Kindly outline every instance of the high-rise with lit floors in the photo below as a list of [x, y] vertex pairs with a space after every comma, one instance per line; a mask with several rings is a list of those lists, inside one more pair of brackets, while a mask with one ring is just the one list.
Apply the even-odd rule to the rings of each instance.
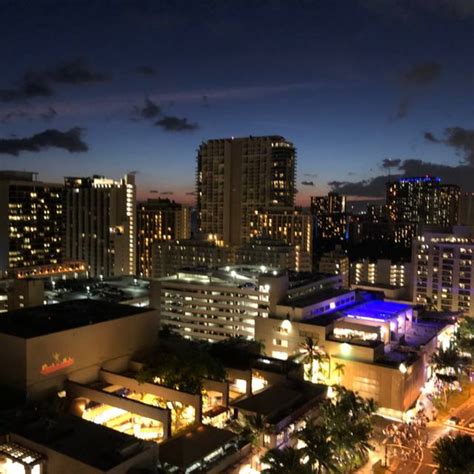
[[0, 171], [0, 272], [15, 268], [58, 263], [61, 259], [61, 251], [62, 247], [61, 232], [63, 213], [63, 205], [62, 198], [63, 186], [59, 184], [44, 183], [36, 180], [36, 173], [17, 171]]
[[84, 260], [89, 264], [91, 276], [114, 276], [136, 274], [136, 191], [134, 175], [129, 174], [119, 181], [97, 176], [83, 178], [77, 177], [69, 177], [65, 179], [65, 257], [69, 259]]
[[474, 316], [474, 292], [474, 229], [470, 227], [463, 227], [459, 226], [448, 232], [442, 233], [426, 232], [421, 234], [413, 244], [412, 255], [412, 264], [414, 268], [413, 288], [414, 302], [420, 304], [426, 304], [438, 310], [460, 311], [470, 316]]
[[273, 136], [251, 137], [207, 140], [200, 145], [197, 157], [197, 192], [198, 226], [200, 234], [206, 239], [214, 241], [221, 245], [239, 245], [248, 241], [250, 234], [250, 219], [255, 209], [268, 208], [286, 208], [294, 206], [295, 186], [296, 152], [293, 144], [280, 136]]
[[154, 241], [167, 241], [184, 240], [190, 238], [191, 230], [190, 209], [187, 207], [168, 199], [150, 199], [137, 205], [137, 271], [140, 276], [151, 277], [152, 273], [152, 249]]

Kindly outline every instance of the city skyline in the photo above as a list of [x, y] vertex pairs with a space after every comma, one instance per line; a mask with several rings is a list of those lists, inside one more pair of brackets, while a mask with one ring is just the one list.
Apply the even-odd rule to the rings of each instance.
[[[474, 69], [467, 59], [474, 18], [474, 10], [468, 2], [455, 0], [448, 9], [443, 1], [386, 2], [382, 10], [375, 1], [332, 2], [330, 7], [313, 1], [243, 3], [224, 5], [209, 1], [183, 8], [182, 2], [145, 2], [123, 3], [122, 9], [99, 2], [79, 2], [75, 5], [45, 0], [40, 4], [2, 2], [2, 29], [11, 40], [3, 48], [6, 68], [0, 84], [0, 168], [39, 171], [41, 181], [63, 182], [64, 176], [90, 176], [97, 173], [116, 179], [129, 171], [137, 171], [138, 198], [167, 197], [188, 204], [194, 204], [196, 149], [206, 139], [281, 134], [297, 148], [297, 204], [309, 206], [309, 196], [325, 194], [331, 189], [355, 197], [383, 198], [386, 176], [435, 174], [446, 183], [460, 185], [464, 191], [474, 191], [474, 113], [472, 104], [462, 98], [472, 91]], [[34, 47], [18, 30], [19, 21], [35, 40]]]

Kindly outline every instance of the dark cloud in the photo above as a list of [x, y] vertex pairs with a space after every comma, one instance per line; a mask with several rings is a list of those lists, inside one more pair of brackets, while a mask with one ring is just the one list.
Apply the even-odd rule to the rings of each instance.
[[0, 139], [0, 154], [7, 154], [17, 156], [22, 152], [39, 152], [45, 149], [52, 148], [57, 148], [64, 149], [71, 153], [80, 152], [86, 152], [89, 146], [83, 141], [82, 136], [83, 129], [76, 127], [64, 132], [54, 129], [49, 129], [30, 137], [22, 138], [10, 138]]
[[189, 122], [187, 118], [180, 118], [172, 116], [164, 116], [154, 124], [159, 127], [160, 127], [166, 131], [174, 132], [189, 131], [195, 130], [199, 128], [198, 124]]
[[149, 193], [152, 194], [158, 194], [159, 193], [158, 190], [152, 189], [154, 190], [150, 190]]
[[202, 98], [202, 106], [205, 107], [209, 107], [210, 104], [209, 103], [208, 97], [205, 94]]
[[5, 102], [19, 102], [38, 97], [47, 97], [53, 95], [53, 91], [45, 74], [31, 72], [27, 72], [18, 82], [13, 88], [5, 89], [0, 89], [0, 101]]
[[76, 85], [108, 81], [112, 76], [99, 72], [93, 71], [84, 59], [78, 58], [61, 64], [53, 69], [41, 71], [29, 71], [16, 83], [14, 87], [4, 89], [0, 89], [0, 101], [5, 102], [19, 102], [38, 97], [49, 97], [53, 95], [54, 91], [52, 85], [55, 83], [60, 83]]
[[457, 154], [462, 155], [466, 163], [474, 167], [474, 129], [465, 129], [461, 127], [449, 127], [444, 130], [444, 138], [439, 139], [430, 132], [425, 132], [424, 137], [426, 140], [434, 143], [442, 143], [455, 149]]
[[164, 191], [159, 193], [161, 195], [172, 195], [175, 193], [172, 191]]
[[407, 177], [431, 175], [440, 177], [443, 183], [459, 185], [463, 191], [470, 192], [474, 192], [474, 166], [468, 165], [451, 166], [423, 161], [416, 159], [408, 159], [400, 162], [399, 168], [401, 172], [390, 177], [387, 175], [378, 176], [370, 179], [353, 182], [347, 181], [333, 181], [328, 184], [333, 191], [337, 191], [343, 194], [362, 197], [376, 197], [381, 198], [385, 196], [386, 183], [400, 177]]
[[149, 97], [145, 97], [144, 106], [134, 106], [134, 112], [132, 118], [133, 120], [142, 119], [153, 119], [158, 117], [162, 114], [161, 107], [150, 99]]
[[58, 114], [56, 110], [52, 107], [51, 106], [44, 112], [40, 113], [40, 117], [47, 121], [49, 121], [55, 118]]
[[192, 191], [191, 192], [187, 192], [186, 195], [193, 196], [197, 195], [196, 194], [196, 192]]
[[145, 65], [137, 68], [136, 71], [139, 74], [147, 76], [152, 76], [156, 74], [156, 71], [154, 67]]
[[111, 76], [101, 72], [94, 71], [83, 58], [79, 58], [66, 62], [60, 65], [55, 69], [47, 73], [48, 77], [53, 81], [60, 83], [71, 84], [84, 84], [102, 82], [111, 80]]
[[382, 168], [386, 169], [395, 168], [399, 168], [400, 165], [402, 160], [400, 159], [384, 159], [382, 162]]
[[313, 186], [315, 185], [313, 181], [303, 181], [302, 180], [301, 185], [306, 186]]
[[318, 175], [313, 173], [304, 173], [304, 176], [313, 178], [317, 178]]
[[404, 118], [408, 115], [410, 109], [413, 101], [410, 97], [405, 96], [401, 98], [399, 104], [398, 103], [398, 108], [396, 113], [392, 120], [400, 120]]
[[17, 119], [24, 119], [29, 118], [29, 114], [25, 111], [20, 109], [16, 110], [14, 110], [6, 113], [1, 116], [0, 119], [0, 123], [1, 123], [5, 124]]
[[405, 85], [412, 86], [426, 86], [436, 81], [440, 76], [442, 72], [442, 66], [438, 63], [433, 61], [419, 64], [414, 66], [408, 71], [403, 75], [402, 81]]

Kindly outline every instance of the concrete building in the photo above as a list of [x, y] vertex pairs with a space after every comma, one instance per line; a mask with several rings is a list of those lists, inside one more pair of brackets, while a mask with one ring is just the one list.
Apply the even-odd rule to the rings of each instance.
[[25, 278], [12, 281], [8, 289], [8, 311], [25, 308], [43, 305], [45, 300], [44, 281], [40, 279]]
[[155, 341], [158, 328], [158, 313], [154, 310], [89, 299], [82, 299], [55, 304], [17, 310], [4, 313], [0, 319], [0, 344], [3, 348], [3, 363], [0, 368], [0, 377], [4, 386], [18, 393], [20, 398], [37, 399], [64, 389], [67, 378], [80, 382], [97, 380], [100, 369], [105, 366], [111, 368], [126, 367], [131, 357], [139, 351], [152, 346]]
[[138, 275], [149, 278], [152, 274], [152, 249], [154, 241], [172, 241], [189, 239], [191, 234], [191, 221], [189, 208], [168, 199], [150, 199], [137, 205], [137, 269]]
[[61, 263], [30, 266], [17, 269], [13, 269], [8, 272], [8, 276], [15, 279], [23, 279], [27, 278], [40, 279], [51, 279], [53, 282], [60, 279], [65, 280], [71, 278], [86, 278], [89, 276], [87, 263], [83, 261], [75, 261], [63, 260]]
[[399, 232], [395, 241], [410, 246], [421, 224], [448, 227], [457, 224], [459, 211], [460, 189], [458, 185], [442, 184], [440, 178], [428, 176], [421, 177], [401, 178], [396, 181], [387, 183], [386, 187], [387, 191], [386, 198], [389, 220], [400, 225], [396, 228]]
[[312, 270], [313, 237], [314, 227], [314, 217], [308, 212], [306, 212], [299, 208], [282, 208], [278, 209], [263, 209], [255, 210], [252, 215], [250, 221], [250, 237], [253, 239], [267, 239], [281, 241], [295, 247], [296, 267], [296, 271], [305, 272]]
[[470, 303], [474, 300], [474, 228], [458, 226], [449, 231], [442, 233], [425, 232], [414, 242], [412, 257], [414, 275], [413, 280], [413, 299], [415, 303], [426, 304], [439, 310], [458, 311], [470, 316], [474, 316], [474, 305]]
[[319, 263], [319, 272], [324, 273], [342, 276], [342, 283], [344, 288], [348, 288], [349, 286], [350, 265], [349, 258], [346, 252], [343, 251], [341, 247], [336, 247], [336, 249], [332, 251], [324, 253], [321, 257]]
[[251, 137], [208, 140], [200, 145], [197, 157], [197, 202], [199, 231], [203, 238], [214, 241], [220, 245], [238, 245], [247, 241], [250, 235], [250, 217], [256, 208], [290, 207], [294, 206], [295, 187], [296, 152], [293, 144], [280, 136]]
[[70, 415], [60, 415], [40, 416], [36, 413], [24, 412], [11, 419], [3, 417], [0, 426], [2, 432], [0, 436], [0, 473], [5, 474], [45, 474], [49, 473], [94, 474], [106, 473], [111, 474], [125, 474], [142, 469], [146, 472], [154, 472], [158, 459], [158, 445], [154, 443], [147, 443], [125, 434], [114, 431]]
[[0, 171], [0, 273], [12, 269], [36, 265], [55, 264], [61, 261], [62, 243], [63, 205], [62, 198], [63, 186], [59, 184], [44, 183], [36, 180], [36, 173], [17, 171]]
[[281, 301], [269, 318], [257, 318], [255, 328], [255, 338], [263, 343], [267, 351], [275, 357], [286, 359], [291, 356], [296, 360], [304, 354], [304, 345], [309, 337], [326, 357], [324, 362], [314, 364], [313, 373], [309, 375], [310, 366], [306, 366], [306, 377], [331, 384], [336, 383], [376, 401], [382, 414], [400, 417], [413, 406], [420, 394], [420, 390], [429, 375], [426, 371], [428, 359], [438, 346], [444, 344], [452, 337], [453, 327], [444, 323], [414, 321], [411, 305], [378, 300], [366, 293], [357, 294], [348, 290], [327, 290], [290, 301]]
[[152, 259], [152, 279], [167, 277], [173, 275], [183, 268], [204, 267], [213, 268], [230, 264], [232, 260], [231, 251], [230, 247], [219, 246], [210, 241], [188, 240], [177, 240], [175, 241], [158, 241], [153, 244]]
[[392, 287], [405, 288], [408, 290], [411, 286], [411, 281], [412, 271], [411, 262], [404, 261], [394, 262], [388, 259], [378, 259], [374, 261], [367, 259], [363, 259], [351, 263], [351, 285], [358, 285], [368, 284], [375, 285], [384, 285]]
[[136, 274], [136, 191], [134, 175], [129, 174], [119, 181], [97, 176], [90, 178], [83, 178], [71, 177], [65, 178], [65, 228], [64, 257], [68, 259], [83, 260], [87, 262], [91, 277], [130, 275]]
[[276, 269], [245, 266], [228, 267], [216, 270], [183, 270], [170, 277], [152, 281], [151, 290], [151, 306], [158, 308], [161, 324], [169, 326], [185, 337], [214, 341], [239, 336], [248, 339], [254, 339], [256, 319], [267, 318], [281, 299], [286, 298], [291, 299], [303, 294], [307, 294], [327, 288], [337, 288], [341, 286], [341, 276], [336, 276], [290, 273]]
[[255, 239], [245, 244], [237, 246], [218, 246], [214, 242], [194, 240], [180, 240], [172, 242], [155, 242], [153, 249], [152, 279], [160, 278], [176, 274], [181, 269], [198, 267], [203, 268], [213, 268], [231, 265], [237, 265], [264, 266], [284, 270], [297, 271], [300, 265], [300, 256], [295, 247], [279, 241], [266, 239]]

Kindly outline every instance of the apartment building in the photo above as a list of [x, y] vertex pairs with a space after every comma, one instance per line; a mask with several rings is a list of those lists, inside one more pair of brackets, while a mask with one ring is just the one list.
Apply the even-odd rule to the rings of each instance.
[[305, 211], [300, 208], [282, 208], [278, 209], [259, 209], [254, 211], [250, 219], [250, 236], [254, 239], [261, 239], [276, 240], [284, 242], [289, 245], [294, 245], [296, 261], [295, 267], [296, 271], [304, 272], [312, 270], [313, 235], [314, 229], [314, 218], [310, 213]]
[[65, 231], [64, 254], [66, 259], [83, 260], [89, 265], [89, 269], [91, 277], [130, 275], [136, 273], [136, 195], [135, 178], [133, 174], [129, 174], [119, 181], [99, 176], [89, 178], [69, 177], [65, 178]]
[[349, 258], [346, 252], [340, 247], [336, 247], [333, 251], [327, 252], [322, 255], [319, 262], [319, 272], [324, 273], [333, 274], [342, 276], [343, 287], [348, 289], [349, 285], [350, 265]]
[[30, 266], [56, 264], [62, 260], [62, 242], [63, 204], [63, 186], [59, 184], [45, 183], [37, 180], [35, 172], [11, 171], [0, 171], [0, 272]]
[[152, 253], [153, 243], [157, 241], [171, 241], [189, 239], [191, 234], [191, 225], [190, 210], [188, 207], [167, 199], [150, 199], [137, 205], [137, 271], [140, 276], [151, 277], [152, 273]]
[[471, 303], [474, 299], [474, 260], [473, 256], [474, 250], [474, 228], [457, 226], [450, 231], [437, 233], [427, 232], [420, 235], [414, 243], [412, 257], [414, 269], [413, 284], [413, 294], [414, 302], [420, 304], [426, 304], [439, 310], [460, 311], [469, 316], [474, 316], [474, 307]]
[[280, 136], [251, 137], [231, 138], [208, 140], [200, 145], [197, 157], [197, 200], [199, 233], [206, 239], [212, 240], [222, 245], [238, 245], [247, 241], [250, 235], [250, 216], [257, 208], [290, 207], [294, 206], [295, 186], [296, 152], [292, 143]]

